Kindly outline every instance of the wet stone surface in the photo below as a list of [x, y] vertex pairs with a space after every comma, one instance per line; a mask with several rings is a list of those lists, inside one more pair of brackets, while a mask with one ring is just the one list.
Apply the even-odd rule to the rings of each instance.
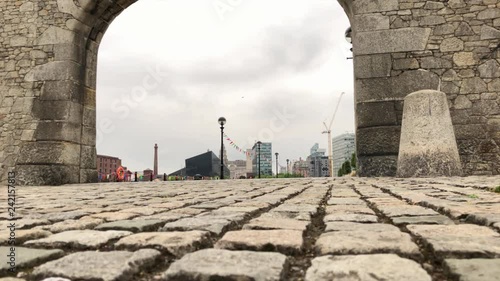
[[[135, 280], [292, 280], [388, 280], [497, 280], [500, 255], [500, 196], [487, 186], [500, 184], [500, 177], [467, 177], [461, 178], [397, 179], [388, 178], [282, 179], [122, 183], [32, 187], [20, 188], [18, 196], [23, 196], [23, 205], [16, 209], [19, 218], [15, 234], [17, 273], [8, 273], [7, 257], [11, 232], [6, 228], [10, 223], [6, 214], [0, 216], [1, 267], [0, 281]], [[5, 198], [0, 198], [0, 204], [7, 204]]]

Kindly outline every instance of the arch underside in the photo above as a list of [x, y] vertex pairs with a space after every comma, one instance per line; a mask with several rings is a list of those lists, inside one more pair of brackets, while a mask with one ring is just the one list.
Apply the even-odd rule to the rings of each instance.
[[[447, 94], [463, 167], [466, 174], [500, 174], [500, 95], [499, 47], [500, 31], [494, 23], [500, 20], [500, 4], [484, 4], [459, 0], [447, 2], [383, 0], [338, 0], [351, 21], [353, 35], [356, 123], [356, 137], [359, 173], [363, 176], [393, 176], [396, 170], [404, 96], [420, 89], [439, 89]], [[3, 0], [0, 7], [4, 14], [4, 28], [10, 30], [7, 37], [0, 39], [0, 54], [6, 59], [0, 64], [1, 90], [4, 94], [0, 109], [0, 126], [2, 134], [0, 161], [5, 166], [0, 176], [5, 181], [7, 170], [15, 168], [24, 184], [56, 184], [97, 181], [95, 108], [97, 55], [101, 39], [111, 22], [136, 0], [59, 0], [55, 1], [35, 0], [19, 5], [17, 0]], [[6, 136], [8, 130], [17, 132]], [[18, 17], [7, 16], [18, 13]]]

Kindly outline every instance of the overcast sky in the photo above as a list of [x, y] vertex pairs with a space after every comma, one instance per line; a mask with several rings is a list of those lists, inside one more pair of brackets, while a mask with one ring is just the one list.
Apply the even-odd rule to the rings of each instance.
[[[349, 26], [348, 19], [336, 0], [140, 0], [117, 17], [104, 36], [99, 51], [97, 94], [97, 153], [121, 157], [124, 166], [135, 171], [153, 167], [153, 147], [156, 142], [159, 147], [159, 173], [170, 173], [183, 167], [185, 159], [210, 150], [218, 154], [220, 146], [220, 130], [217, 120], [222, 115], [228, 120], [224, 130], [241, 148], [250, 148], [256, 140], [273, 142], [273, 154], [279, 151], [280, 165], [286, 165], [286, 159], [294, 160], [307, 157], [310, 149], [317, 141], [322, 148], [327, 148], [327, 136], [320, 133], [325, 129], [322, 122], [330, 119], [341, 92], [345, 92], [332, 128], [333, 136], [354, 131], [353, 78], [352, 60], [348, 60], [350, 45], [344, 40], [344, 32]], [[245, 155], [226, 144], [229, 160], [245, 159]]]

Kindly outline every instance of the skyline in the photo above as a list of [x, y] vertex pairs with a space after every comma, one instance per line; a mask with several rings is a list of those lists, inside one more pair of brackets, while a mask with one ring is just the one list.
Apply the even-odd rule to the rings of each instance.
[[[341, 91], [345, 93], [332, 129], [332, 137], [354, 130], [353, 79], [352, 61], [345, 58], [351, 56], [344, 34], [350, 23], [337, 1], [316, 0], [307, 2], [287, 3], [287, 10], [279, 9], [286, 1], [245, 1], [224, 14], [224, 20], [214, 6], [214, 1], [203, 1], [202, 8], [194, 9], [187, 3], [176, 0], [148, 0], [137, 2], [116, 18], [104, 36], [100, 47], [97, 80], [97, 153], [120, 157], [129, 169], [140, 171], [153, 166], [153, 143], [159, 144], [159, 170], [170, 173], [185, 165], [183, 160], [210, 149], [217, 154], [220, 147], [220, 130], [217, 119], [223, 115], [227, 120], [224, 132], [242, 148], [247, 149], [257, 140], [273, 142], [273, 153], [278, 152], [286, 159], [307, 158], [309, 148], [317, 142], [326, 149], [327, 143], [322, 122], [331, 117]], [[225, 143], [229, 160], [245, 159], [245, 155]]]

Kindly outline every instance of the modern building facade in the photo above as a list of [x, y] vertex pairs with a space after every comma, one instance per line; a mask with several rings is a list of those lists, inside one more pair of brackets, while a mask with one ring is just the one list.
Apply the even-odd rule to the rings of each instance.
[[272, 162], [273, 158], [272, 149], [272, 143], [268, 142], [266, 143], [261, 143], [259, 150], [257, 142], [252, 148], [252, 169], [253, 173], [257, 178], [259, 171], [259, 152], [260, 150], [260, 172], [261, 176], [265, 175], [269, 176], [273, 176], [272, 167]]
[[326, 177], [330, 176], [328, 164], [328, 156], [325, 156], [326, 150], [324, 149], [320, 149], [318, 143], [315, 143], [310, 150], [310, 154], [307, 159], [309, 170], [309, 177]]
[[[176, 175], [192, 177], [196, 175], [200, 175], [206, 177], [220, 177], [220, 167], [221, 163], [220, 158], [215, 155], [211, 150], [202, 154], [189, 158], [185, 160], [185, 168], [175, 172], [169, 175]], [[230, 177], [230, 172], [225, 163], [224, 168], [224, 177], [229, 180]]]
[[350, 161], [353, 153], [355, 153], [356, 149], [355, 140], [355, 133], [346, 133], [333, 138], [332, 139], [333, 171], [335, 175], [345, 161]]

